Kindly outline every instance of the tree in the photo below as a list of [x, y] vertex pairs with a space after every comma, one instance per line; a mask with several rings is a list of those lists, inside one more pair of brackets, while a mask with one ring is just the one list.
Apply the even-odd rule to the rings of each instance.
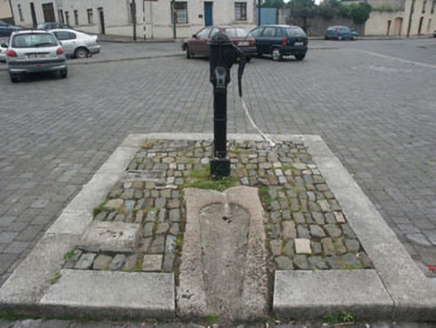
[[265, 8], [283, 8], [285, 5], [284, 0], [267, 0], [263, 3], [262, 7]]
[[307, 19], [315, 16], [317, 11], [317, 7], [315, 4], [314, 0], [291, 0], [288, 4], [288, 6], [291, 10], [291, 17], [301, 20], [302, 24], [302, 27], [306, 33], [309, 27], [307, 21]]

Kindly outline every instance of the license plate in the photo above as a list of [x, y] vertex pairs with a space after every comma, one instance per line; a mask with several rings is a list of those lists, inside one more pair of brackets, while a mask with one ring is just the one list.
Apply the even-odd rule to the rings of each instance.
[[303, 46], [303, 42], [295, 42], [295, 44], [293, 45], [298, 46]]
[[238, 46], [248, 46], [251, 44], [248, 42], [240, 42], [239, 41]]
[[46, 56], [47, 55], [39, 54], [30, 54], [32, 55], [28, 55], [29, 60], [30, 59], [37, 58], [45, 58]]

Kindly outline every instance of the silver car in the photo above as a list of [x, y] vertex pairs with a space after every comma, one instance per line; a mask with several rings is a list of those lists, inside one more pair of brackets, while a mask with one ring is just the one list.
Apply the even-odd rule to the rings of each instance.
[[97, 36], [88, 34], [74, 30], [68, 29], [53, 29], [55, 30], [50, 30], [62, 44], [65, 51], [66, 56], [70, 57], [81, 58], [86, 58], [100, 52], [100, 47], [97, 43]]
[[30, 73], [54, 71], [59, 72], [60, 78], [66, 78], [68, 73], [66, 58], [64, 50], [54, 35], [45, 31], [21, 31], [12, 33], [6, 53], [7, 57], [7, 62], [10, 78], [13, 83], [18, 82], [20, 77], [24, 74]]
[[2, 43], [0, 46], [0, 63], [5, 63], [6, 61], [6, 54], [7, 48], [5, 43]]

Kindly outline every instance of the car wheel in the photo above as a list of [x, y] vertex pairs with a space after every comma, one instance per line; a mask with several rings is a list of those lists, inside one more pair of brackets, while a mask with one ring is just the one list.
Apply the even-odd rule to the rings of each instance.
[[279, 48], [274, 48], [272, 51], [272, 59], [275, 61], [281, 61], [283, 58], [281, 51]]
[[251, 61], [252, 57], [250, 56], [246, 56], [246, 62], [249, 63]]
[[296, 60], [300, 61], [304, 59], [305, 57], [305, 55], [297, 55], [295, 56]]
[[343, 36], [342, 35], [338, 35], [338, 41], [342, 41], [343, 40]]
[[189, 46], [186, 46], [186, 57], [187, 59], [191, 59], [191, 55], [190, 51]]
[[83, 59], [88, 57], [89, 53], [89, 51], [85, 48], [80, 48], [76, 49], [75, 53], [75, 57], [79, 59]]
[[59, 71], [60, 78], [65, 79], [63, 78], [67, 78], [68, 72], [68, 70], [66, 69], [62, 70]]
[[12, 83], [16, 83], [19, 82], [19, 78], [15, 76], [10, 75], [10, 79]]
[[353, 35], [352, 38], [353, 41], [355, 41], [359, 38], [355, 35]]

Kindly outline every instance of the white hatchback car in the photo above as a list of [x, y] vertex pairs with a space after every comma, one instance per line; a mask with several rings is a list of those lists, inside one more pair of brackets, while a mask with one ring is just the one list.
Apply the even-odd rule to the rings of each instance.
[[68, 29], [54, 29], [50, 30], [62, 44], [65, 51], [66, 56], [70, 57], [81, 58], [86, 58], [93, 55], [100, 53], [100, 47], [97, 43], [97, 36], [88, 34], [74, 30]]
[[7, 57], [6, 62], [7, 62], [10, 78], [13, 83], [17, 82], [21, 76], [28, 73], [45, 72], [53, 71], [58, 72], [61, 78], [66, 78], [68, 73], [66, 58], [64, 50], [54, 35], [45, 31], [37, 31], [30, 30], [26, 31], [13, 32], [8, 43], [6, 53]]

